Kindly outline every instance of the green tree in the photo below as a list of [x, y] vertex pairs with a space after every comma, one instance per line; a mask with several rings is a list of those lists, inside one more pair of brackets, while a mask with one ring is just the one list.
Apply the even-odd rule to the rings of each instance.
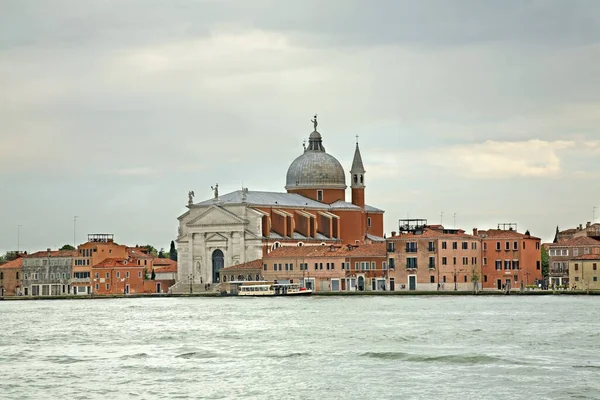
[[156, 275], [154, 269], [152, 269], [151, 278], [151, 280], [155, 280]]
[[158, 254], [158, 258], [162, 258], [160, 259], [166, 258], [164, 253], [164, 249], [162, 247]]
[[549, 276], [549, 257], [547, 249], [543, 246], [542, 245], [541, 252], [542, 276], [547, 279]]
[[75, 247], [72, 246], [68, 244], [66, 244], [59, 249], [59, 250], [63, 251], [70, 250], [76, 250]]
[[151, 245], [148, 244], [140, 247], [147, 249], [149, 254], [156, 257], [158, 253], [157, 249]]
[[174, 241], [171, 241], [169, 253], [169, 258], [174, 261], [177, 261], [177, 251], [175, 247]]

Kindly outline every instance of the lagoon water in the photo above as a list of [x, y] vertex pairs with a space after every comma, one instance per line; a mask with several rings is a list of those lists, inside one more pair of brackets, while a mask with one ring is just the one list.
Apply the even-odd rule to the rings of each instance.
[[128, 299], [0, 302], [0, 399], [187, 399], [545, 399], [600, 399], [600, 298], [594, 297], [559, 296], [521, 297], [414, 297], [402, 296], [368, 297], [317, 297], [307, 298], [148, 298]]

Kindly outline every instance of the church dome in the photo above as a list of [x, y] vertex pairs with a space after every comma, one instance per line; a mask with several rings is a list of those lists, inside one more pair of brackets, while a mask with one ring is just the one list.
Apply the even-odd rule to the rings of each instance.
[[343, 167], [337, 159], [331, 155], [326, 153], [325, 149], [322, 144], [322, 138], [319, 132], [316, 131], [316, 122], [315, 129], [309, 136], [309, 144], [304, 153], [294, 160], [287, 171], [286, 184], [286, 190], [295, 189], [346, 189], [345, 174]]

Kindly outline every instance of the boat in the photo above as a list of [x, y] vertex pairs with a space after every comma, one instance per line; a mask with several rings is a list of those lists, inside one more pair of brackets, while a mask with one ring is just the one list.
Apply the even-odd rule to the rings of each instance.
[[245, 281], [238, 289], [238, 296], [303, 296], [312, 294], [312, 290], [304, 288], [298, 284], [292, 283], [277, 283], [261, 281]]

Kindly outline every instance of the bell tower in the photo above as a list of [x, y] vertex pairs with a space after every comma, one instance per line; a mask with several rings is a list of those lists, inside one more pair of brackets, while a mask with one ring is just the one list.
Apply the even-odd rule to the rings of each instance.
[[358, 137], [357, 135], [356, 146], [352, 166], [350, 171], [351, 177], [351, 190], [352, 204], [356, 205], [364, 209], [365, 207], [365, 193], [364, 195], [365, 185], [364, 176], [366, 172], [364, 168], [360, 151], [358, 141]]

